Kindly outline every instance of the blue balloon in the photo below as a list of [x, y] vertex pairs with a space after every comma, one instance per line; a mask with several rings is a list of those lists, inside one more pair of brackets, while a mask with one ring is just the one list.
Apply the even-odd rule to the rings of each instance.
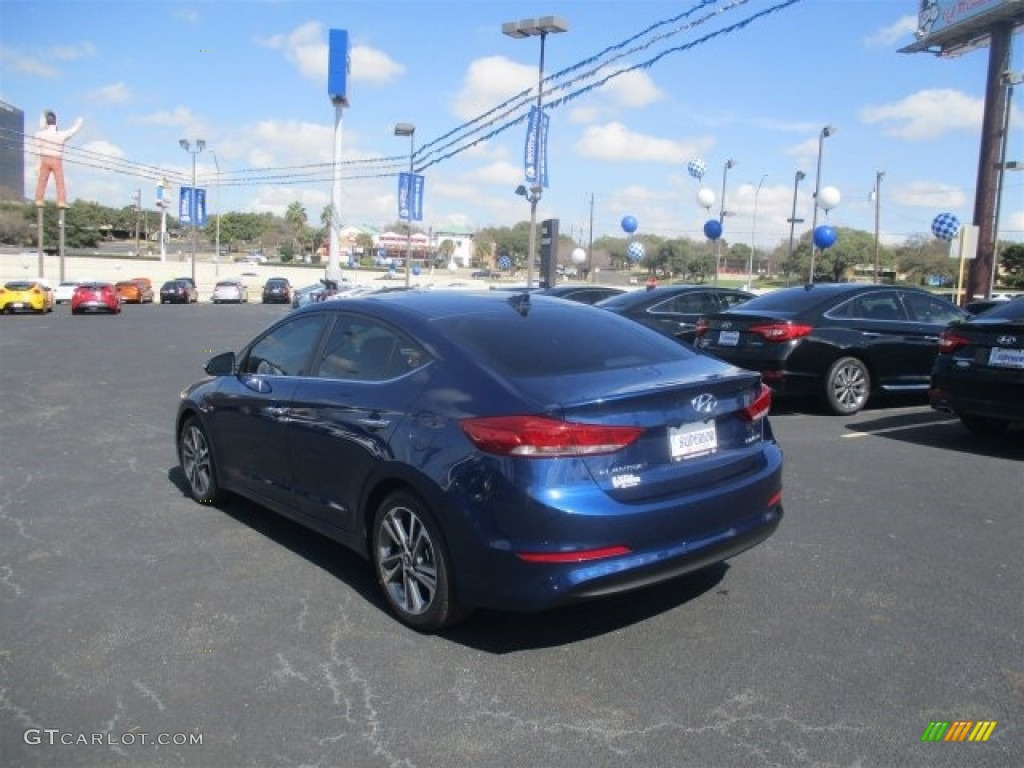
[[820, 225], [814, 231], [814, 244], [821, 249], [826, 249], [830, 247], [835, 243], [837, 236], [835, 229], [827, 225]]
[[413, 275], [418, 276], [421, 274], [421, 269], [419, 265], [414, 265], [411, 270]]
[[960, 223], [956, 216], [950, 213], [941, 213], [935, 217], [932, 223], [931, 228], [934, 235], [939, 238], [946, 241], [950, 241], [957, 236], [960, 228]]
[[622, 229], [627, 233], [631, 234], [635, 232], [638, 226], [637, 220], [633, 215], [628, 215], [622, 218], [621, 225]]
[[710, 219], [705, 224], [703, 229], [705, 236], [712, 240], [717, 240], [722, 235], [723, 229], [721, 222], [716, 219]]

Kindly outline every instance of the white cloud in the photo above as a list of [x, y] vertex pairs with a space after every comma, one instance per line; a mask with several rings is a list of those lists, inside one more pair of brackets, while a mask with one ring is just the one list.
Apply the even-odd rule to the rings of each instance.
[[980, 129], [984, 105], [983, 99], [975, 99], [955, 90], [945, 89], [927, 89], [911, 95], [901, 101], [890, 104], [866, 107], [860, 111], [860, 119], [867, 124], [883, 124], [887, 126], [886, 134], [900, 138], [911, 139], [934, 138], [951, 131], [970, 131], [976, 134]]
[[[665, 98], [663, 93], [654, 83], [646, 71], [634, 70], [620, 74], [596, 90], [603, 95], [610, 98], [614, 105], [623, 108], [642, 108]], [[599, 79], [611, 74], [611, 70], [603, 70], [596, 75]]]
[[391, 82], [397, 77], [405, 73], [405, 68], [382, 51], [365, 46], [353, 46], [351, 50], [351, 77], [353, 81], [381, 84], [386, 84]]
[[891, 185], [888, 191], [888, 195], [894, 203], [915, 207], [921, 207], [935, 210], [960, 209], [965, 208], [968, 202], [966, 194], [960, 188], [947, 184], [936, 182], [919, 181], [908, 184], [896, 185]]
[[200, 15], [198, 11], [193, 9], [177, 9], [172, 12], [173, 17], [187, 24], [198, 24], [200, 21]]
[[96, 48], [91, 42], [86, 42], [78, 45], [54, 46], [51, 49], [51, 55], [55, 58], [62, 60], [71, 61], [86, 58], [93, 58], [96, 54]]
[[176, 127], [184, 127], [196, 123], [198, 120], [193, 114], [189, 108], [180, 106], [168, 111], [162, 111], [147, 115], [132, 118], [133, 122], [150, 125], [156, 125]]
[[[319, 82], [326, 81], [329, 61], [329, 48], [322, 22], [307, 22], [288, 33], [257, 40], [259, 44], [282, 52], [286, 60], [293, 64], [303, 77]], [[351, 45], [349, 51], [349, 78], [354, 81], [377, 84], [387, 84], [405, 72], [404, 67], [393, 60], [384, 52], [367, 46]]]
[[94, 90], [86, 94], [89, 100], [102, 104], [112, 104], [123, 103], [129, 100], [132, 95], [131, 89], [124, 82], [118, 82]]
[[631, 131], [621, 123], [615, 122], [587, 128], [574, 148], [581, 156], [605, 160], [648, 161], [678, 163], [690, 156], [699, 148], [694, 144], [653, 137]]
[[82, 149], [86, 152], [114, 159], [122, 159], [126, 157], [125, 153], [117, 146], [105, 140], [99, 140], [82, 144]]
[[56, 78], [60, 74], [59, 70], [43, 61], [37, 57], [20, 53], [6, 47], [0, 47], [0, 63], [7, 70], [37, 77]]
[[463, 79], [462, 85], [455, 99], [454, 110], [457, 117], [468, 121], [488, 111], [517, 93], [536, 86], [537, 68], [519, 64], [501, 56], [493, 56], [475, 60], [471, 62]]
[[867, 47], [892, 46], [905, 38], [912, 37], [918, 27], [918, 16], [903, 16], [892, 24], [879, 30], [874, 34], [863, 41]]

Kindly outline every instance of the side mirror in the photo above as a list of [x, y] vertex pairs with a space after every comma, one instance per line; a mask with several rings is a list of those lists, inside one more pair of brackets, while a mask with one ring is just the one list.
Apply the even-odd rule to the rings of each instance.
[[204, 368], [205, 372], [212, 376], [223, 376], [235, 374], [235, 356], [233, 352], [226, 352], [217, 355], [210, 359], [206, 364]]

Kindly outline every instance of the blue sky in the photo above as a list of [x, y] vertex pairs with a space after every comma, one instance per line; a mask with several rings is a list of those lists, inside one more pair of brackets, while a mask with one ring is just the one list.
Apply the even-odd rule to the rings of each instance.
[[[81, 115], [85, 125], [67, 146], [69, 197], [128, 206], [139, 188], [151, 208], [158, 174], [190, 179], [192, 158], [179, 147], [179, 138], [204, 138], [210, 150], [197, 156], [198, 185], [208, 188], [209, 209], [282, 212], [291, 201], [301, 201], [314, 222], [331, 197], [330, 173], [287, 184], [333, 160], [335, 111], [326, 92], [328, 30], [347, 29], [351, 46], [350, 105], [343, 112], [342, 151], [346, 177], [340, 207], [345, 222], [383, 227], [397, 220], [396, 171], [408, 162], [409, 140], [393, 135], [398, 121], [416, 124], [415, 145], [430, 143], [536, 83], [540, 46], [537, 38], [515, 40], [501, 33], [502, 22], [553, 14], [566, 20], [570, 31], [547, 37], [545, 75], [572, 67], [654, 25], [701, 5], [701, 0], [546, 0], [540, 3], [452, 0], [150, 2], [5, 0], [0, 6], [0, 98], [25, 111], [27, 134], [34, 131], [41, 110], [56, 110], [62, 128]], [[951, 58], [897, 52], [913, 41], [918, 0], [805, 0], [741, 24], [786, 0], [720, 0], [659, 31], [667, 37], [614, 63], [615, 69], [641, 64], [672, 48], [681, 48], [550, 110], [549, 186], [539, 204], [538, 218], [560, 218], [562, 232], [586, 240], [593, 210], [593, 234], [621, 235], [621, 217], [635, 215], [641, 232], [701, 239], [703, 222], [717, 214], [725, 162], [736, 162], [727, 175], [725, 240], [771, 247], [788, 238], [796, 170], [807, 173], [797, 195], [797, 215], [810, 227], [819, 135], [825, 124], [837, 129], [823, 144], [821, 185], [838, 188], [842, 201], [827, 215], [827, 223], [873, 231], [875, 205], [869, 198], [879, 170], [885, 174], [881, 183], [881, 233], [887, 243], [929, 233], [935, 215], [951, 211], [964, 223], [972, 220], [988, 48]], [[425, 169], [424, 227], [511, 225], [529, 218], [529, 204], [513, 192], [522, 181], [523, 122]], [[1024, 172], [1006, 174], [1000, 229], [1002, 237], [1024, 241]], [[1024, 160], [1022, 93], [1014, 109], [1008, 159]], [[702, 182], [717, 198], [710, 212], [696, 202]], [[689, 160], [702, 159], [708, 169], [701, 183], [686, 170]], [[26, 157], [26, 193], [34, 188], [36, 160]], [[1014, 37], [1013, 70], [1022, 70], [1019, 34]], [[360, 160], [396, 157], [383, 171]]]

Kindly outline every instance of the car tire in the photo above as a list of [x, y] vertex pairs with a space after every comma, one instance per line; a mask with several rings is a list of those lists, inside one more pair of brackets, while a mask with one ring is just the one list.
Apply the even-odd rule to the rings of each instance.
[[402, 623], [420, 632], [431, 632], [449, 625], [463, 617], [464, 613], [455, 601], [452, 567], [440, 531], [425, 504], [409, 492], [399, 491], [388, 496], [377, 510], [372, 527], [371, 556], [378, 583], [390, 610]]
[[962, 425], [973, 434], [980, 436], [990, 437], [1000, 435], [1008, 429], [1010, 422], [1007, 420], [961, 413], [958, 415]]
[[178, 439], [178, 451], [179, 463], [188, 483], [190, 494], [197, 502], [212, 504], [217, 502], [221, 496], [215, 463], [210, 442], [206, 432], [195, 416], [190, 416], [183, 422]]
[[851, 415], [861, 410], [867, 403], [871, 389], [871, 378], [865, 362], [856, 357], [848, 357], [838, 358], [829, 368], [824, 383], [824, 396], [827, 407], [836, 415]]

